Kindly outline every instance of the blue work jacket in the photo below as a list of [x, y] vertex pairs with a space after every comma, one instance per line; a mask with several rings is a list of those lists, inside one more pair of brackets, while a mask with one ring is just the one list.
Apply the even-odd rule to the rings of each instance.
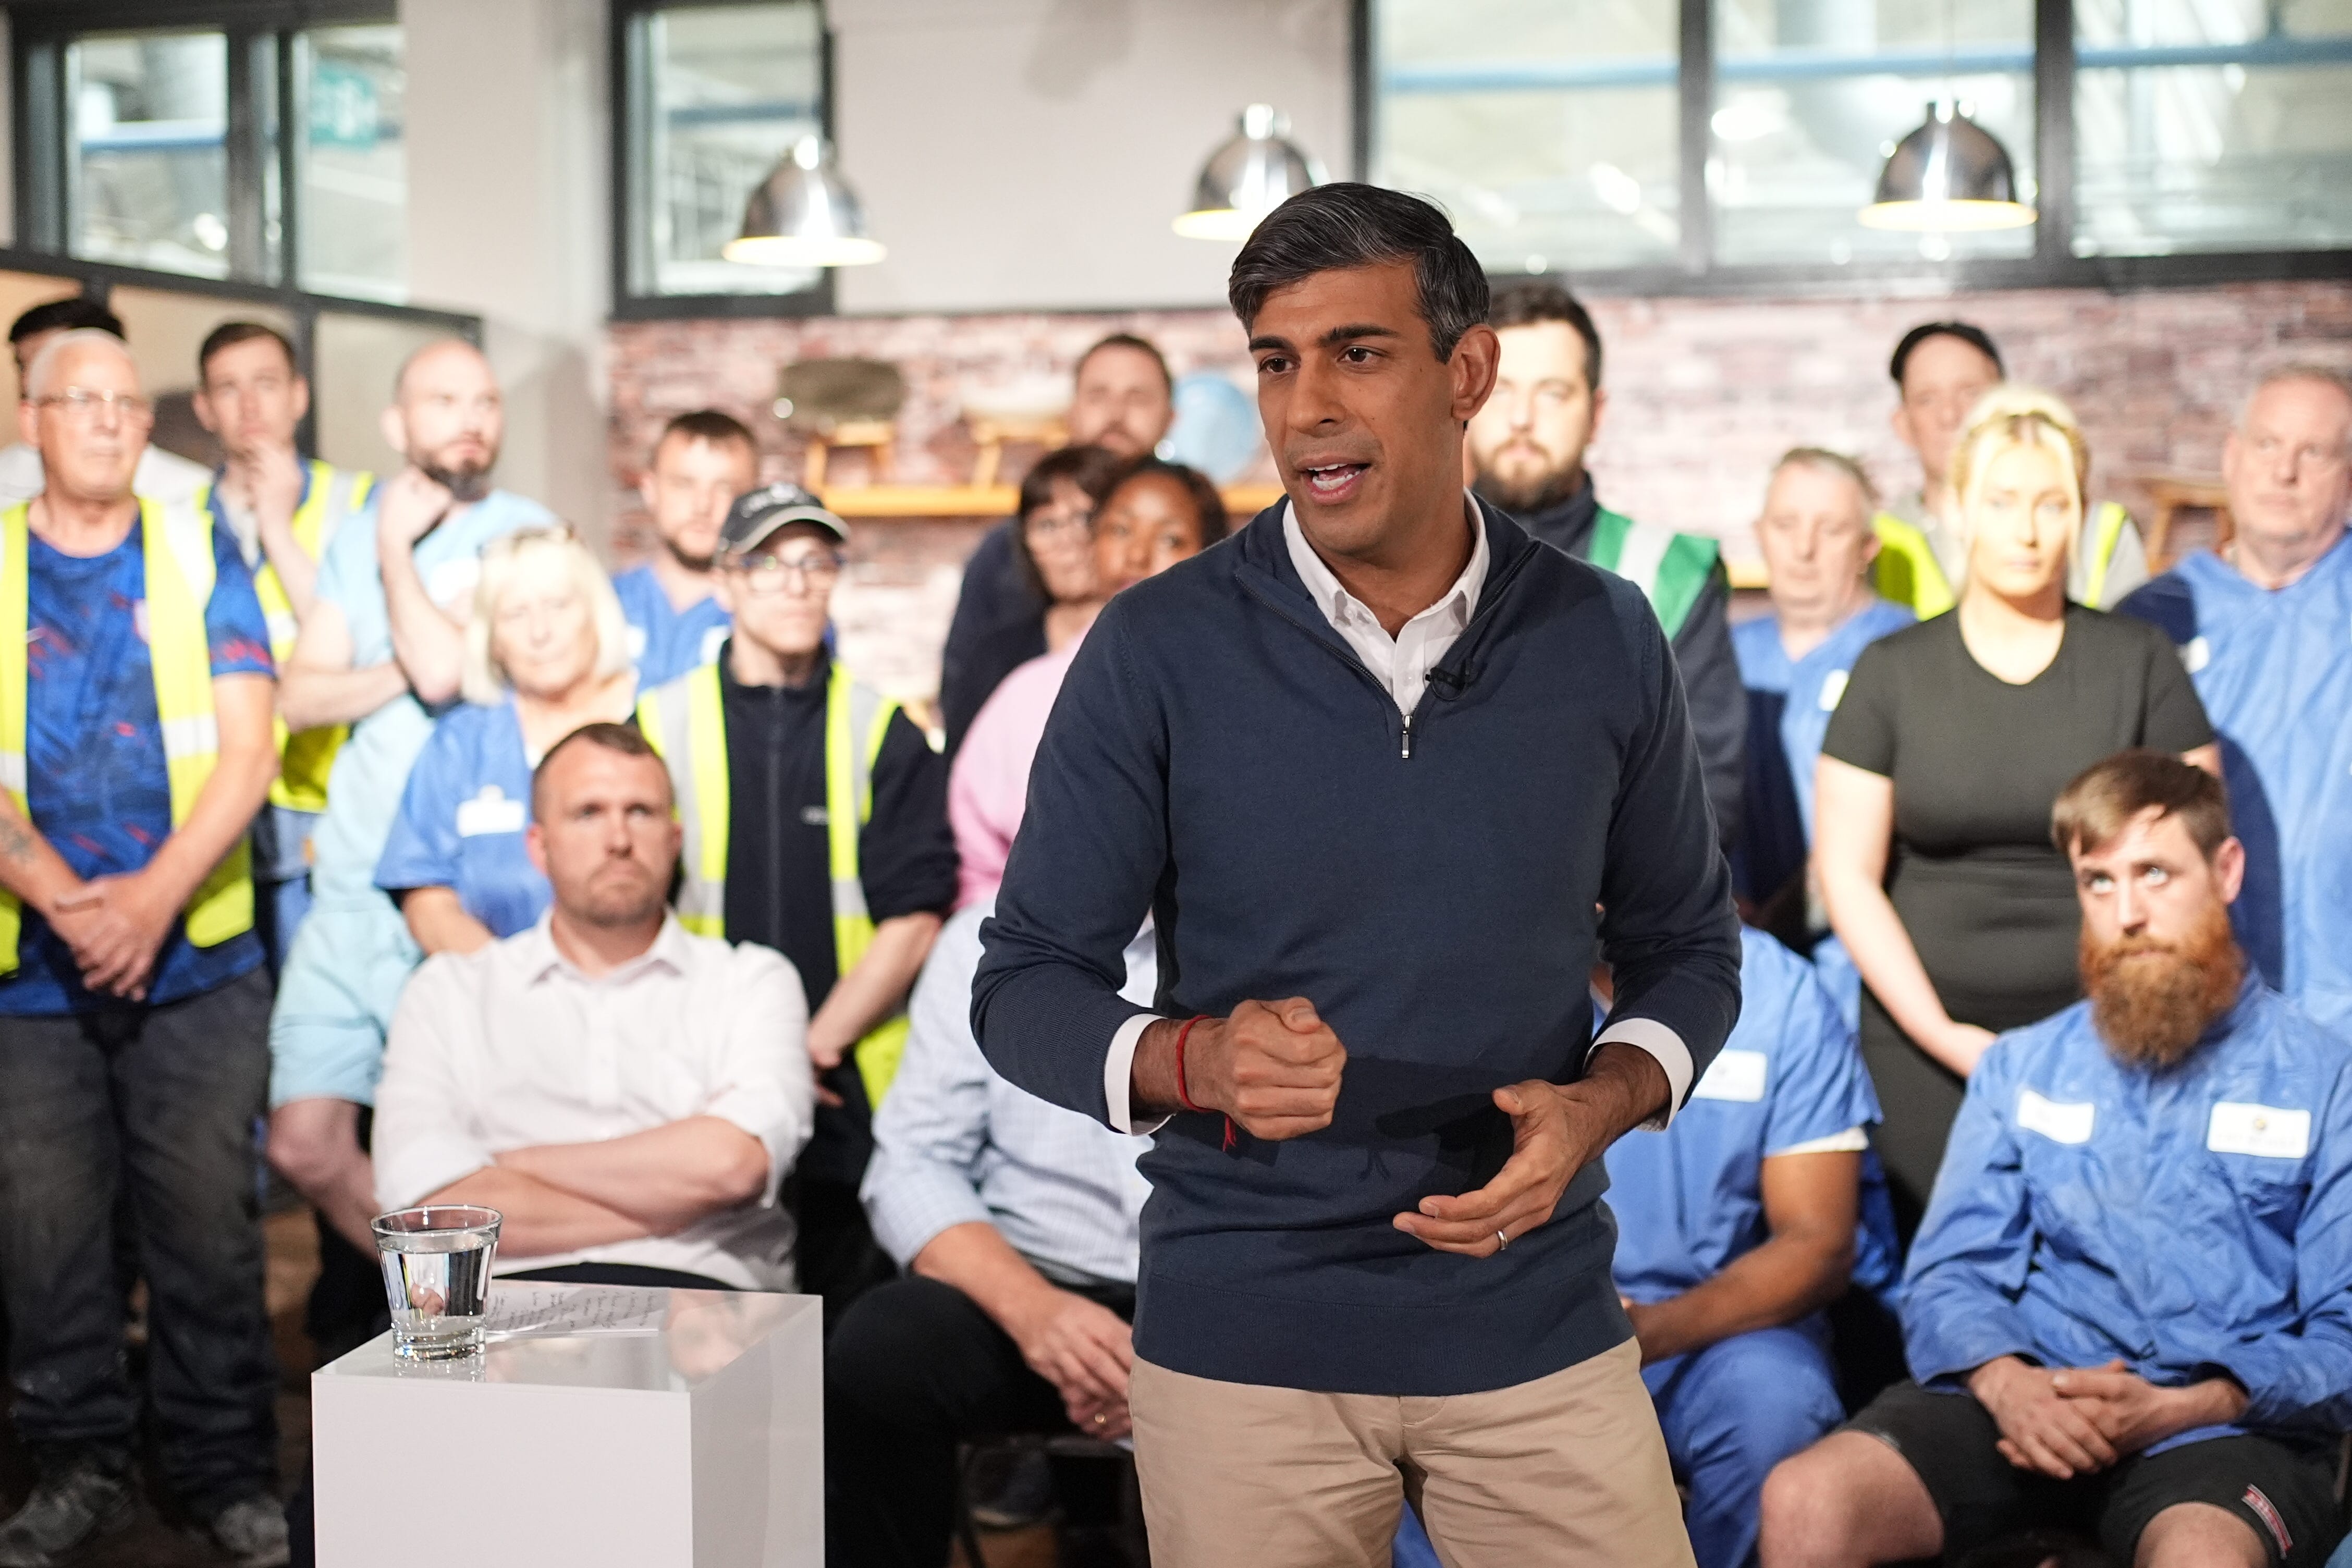
[[464, 910], [501, 939], [534, 925], [551, 900], [548, 881], [530, 859], [526, 843], [533, 772], [512, 698], [493, 708], [466, 703], [441, 718], [411, 772], [377, 871], [377, 884], [390, 893], [438, 885], [456, 889]]

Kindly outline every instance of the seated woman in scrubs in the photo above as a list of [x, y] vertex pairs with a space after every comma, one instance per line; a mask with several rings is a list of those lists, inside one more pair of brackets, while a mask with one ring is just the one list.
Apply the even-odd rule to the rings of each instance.
[[540, 758], [564, 736], [593, 721], [628, 722], [635, 710], [635, 688], [622, 607], [600, 563], [567, 530], [530, 529], [509, 535], [486, 549], [469, 625], [462, 703], [441, 719], [412, 772], [377, 871], [377, 883], [399, 902], [411, 933], [425, 952], [470, 952], [531, 926], [548, 906], [549, 887], [525, 850], [532, 774]]

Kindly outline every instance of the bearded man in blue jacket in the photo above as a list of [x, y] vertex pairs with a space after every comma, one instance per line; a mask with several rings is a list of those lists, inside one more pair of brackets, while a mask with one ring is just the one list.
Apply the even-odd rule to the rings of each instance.
[[[1162, 1566], [1385, 1564], [1408, 1490], [1448, 1562], [1689, 1564], [1691, 1556], [1628, 1320], [1612, 1284], [1602, 1151], [1633, 1126], [1669, 1118], [1719, 1049], [1738, 1011], [1738, 932], [1672, 650], [1638, 588], [1536, 542], [1462, 489], [1463, 426], [1494, 388], [1497, 353], [1483, 270], [1436, 208], [1400, 193], [1341, 183], [1296, 195], [1262, 222], [1235, 260], [1229, 291], [1255, 363], [1261, 416], [1289, 497], [1224, 543], [1112, 599], [1078, 653], [1045, 731], [973, 992], [974, 1033], [994, 1068], [1019, 1087], [1122, 1130], [1151, 1131], [1129, 1404], [1154, 1560]], [[1156, 1005], [1122, 1000], [1123, 949], [1150, 912], [1159, 940]], [[1585, 984], [1595, 953], [1613, 966], [1617, 1000], [1595, 1038]]]
[[2031, 1527], [2066, 1525], [2096, 1534], [2110, 1561], [2140, 1568], [2318, 1568], [2341, 1534], [2332, 1484], [2337, 1436], [2352, 1426], [2352, 1050], [2251, 973], [2228, 921], [2246, 868], [2219, 780], [2165, 753], [2135, 750], [2100, 763], [2068, 786], [2053, 809], [2053, 837], [2073, 861], [2083, 914], [2083, 1003], [1994, 1042], [1972, 1075], [1907, 1270], [1903, 1314], [1913, 1383], [1890, 1390], [1842, 1431], [1776, 1469], [1764, 1490], [1763, 1560], [1768, 1568], [1962, 1558], [1998, 1537]]

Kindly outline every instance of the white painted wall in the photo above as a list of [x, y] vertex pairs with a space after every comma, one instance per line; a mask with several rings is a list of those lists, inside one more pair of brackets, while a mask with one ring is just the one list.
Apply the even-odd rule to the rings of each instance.
[[505, 387], [509, 420], [499, 482], [547, 504], [599, 541], [608, 529], [612, 485], [604, 469], [605, 379], [602, 328], [609, 309], [610, 242], [605, 6], [601, 0], [401, 0], [405, 34], [411, 300], [482, 315], [488, 349]]
[[844, 171], [865, 204], [871, 231], [890, 248], [887, 261], [839, 275], [837, 307], [850, 313], [1221, 304], [1234, 247], [1177, 237], [1169, 226], [1189, 199], [1202, 163], [1250, 101], [1268, 101], [1292, 116], [1295, 138], [1337, 178], [1349, 175], [1352, 115], [1349, 0], [828, 0], [835, 47], [835, 121]]

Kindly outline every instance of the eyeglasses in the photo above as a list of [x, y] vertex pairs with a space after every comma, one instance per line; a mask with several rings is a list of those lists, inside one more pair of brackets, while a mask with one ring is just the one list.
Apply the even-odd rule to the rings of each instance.
[[152, 420], [154, 407], [150, 400], [137, 394], [95, 391], [79, 387], [68, 387], [59, 393], [35, 400], [37, 407], [61, 409], [70, 422], [88, 425], [95, 421], [100, 408], [109, 411], [124, 423], [136, 424]]
[[844, 566], [839, 557], [829, 554], [816, 554], [787, 561], [772, 555], [759, 553], [733, 564], [729, 569], [743, 578], [753, 594], [769, 595], [783, 592], [788, 583], [803, 593], [828, 591], [838, 580]]
[[1085, 531], [1091, 528], [1093, 518], [1092, 509], [1049, 504], [1030, 513], [1024, 525], [1032, 536], [1049, 537], [1073, 531]]

